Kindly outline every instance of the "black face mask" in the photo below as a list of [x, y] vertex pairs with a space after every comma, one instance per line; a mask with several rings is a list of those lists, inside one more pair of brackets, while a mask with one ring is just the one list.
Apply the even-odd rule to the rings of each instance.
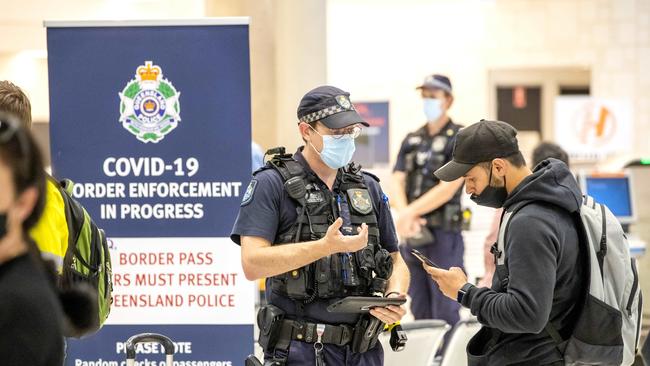
[[5, 213], [0, 213], [0, 239], [4, 238], [6, 236], [7, 232], [7, 214]]
[[490, 173], [488, 182], [488, 186], [482, 191], [480, 195], [476, 195], [474, 194], [470, 196], [470, 199], [479, 205], [494, 208], [501, 208], [507, 198], [508, 193], [505, 187], [505, 175], [504, 178], [504, 186], [500, 187], [495, 187], [491, 185], [490, 186], [492, 174], [492, 164], [490, 167]]

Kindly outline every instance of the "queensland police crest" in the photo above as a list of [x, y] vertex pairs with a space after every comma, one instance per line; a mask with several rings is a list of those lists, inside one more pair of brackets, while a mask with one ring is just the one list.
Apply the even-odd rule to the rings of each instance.
[[176, 128], [180, 119], [180, 107], [179, 100], [180, 92], [176, 90], [170, 81], [163, 77], [162, 68], [158, 65], [154, 65], [152, 61], [145, 61], [144, 65], [137, 67], [134, 80], [129, 81], [120, 94], [120, 121], [125, 129], [133, 134], [141, 141], [145, 143], [158, 143], [169, 133]]
[[348, 189], [347, 193], [348, 193], [350, 200], [350, 205], [358, 212], [365, 215], [370, 213], [372, 210], [372, 205], [370, 195], [366, 189]]

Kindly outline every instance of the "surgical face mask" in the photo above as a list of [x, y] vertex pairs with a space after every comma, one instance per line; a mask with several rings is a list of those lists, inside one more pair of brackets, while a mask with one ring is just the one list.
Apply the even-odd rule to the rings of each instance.
[[423, 110], [428, 122], [438, 121], [436, 120], [443, 114], [442, 107], [442, 100], [435, 98], [423, 98]]
[[[338, 169], [348, 164], [351, 160], [355, 149], [354, 137], [351, 133], [344, 135], [321, 135], [323, 139], [323, 148], [320, 152], [310, 143], [313, 149], [318, 153], [325, 164], [333, 169]], [[320, 134], [314, 129], [316, 133]]]
[[492, 171], [492, 166], [490, 166], [490, 173], [488, 182], [488, 186], [478, 195], [474, 194], [470, 196], [470, 199], [479, 205], [494, 208], [501, 208], [507, 198], [508, 193], [505, 187], [505, 175], [504, 178], [504, 185], [501, 187], [496, 187], [491, 185]]

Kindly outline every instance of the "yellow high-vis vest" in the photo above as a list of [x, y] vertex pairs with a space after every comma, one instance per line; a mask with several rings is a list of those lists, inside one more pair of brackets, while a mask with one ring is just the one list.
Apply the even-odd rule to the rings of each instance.
[[36, 243], [44, 258], [52, 260], [56, 263], [57, 271], [61, 273], [64, 258], [68, 245], [68, 227], [66, 218], [64, 202], [57, 183], [48, 176], [46, 184], [46, 194], [44, 210], [40, 219], [30, 231], [30, 236]]

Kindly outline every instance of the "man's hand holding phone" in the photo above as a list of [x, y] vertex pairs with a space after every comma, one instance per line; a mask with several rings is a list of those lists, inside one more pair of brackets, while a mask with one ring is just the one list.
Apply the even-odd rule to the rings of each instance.
[[452, 267], [448, 270], [443, 269], [418, 251], [414, 249], [411, 249], [412, 254], [423, 263], [423, 267], [433, 280], [438, 283], [440, 289], [443, 294], [455, 301], [457, 300], [459, 290], [468, 282], [467, 277], [461, 268], [456, 267]]

